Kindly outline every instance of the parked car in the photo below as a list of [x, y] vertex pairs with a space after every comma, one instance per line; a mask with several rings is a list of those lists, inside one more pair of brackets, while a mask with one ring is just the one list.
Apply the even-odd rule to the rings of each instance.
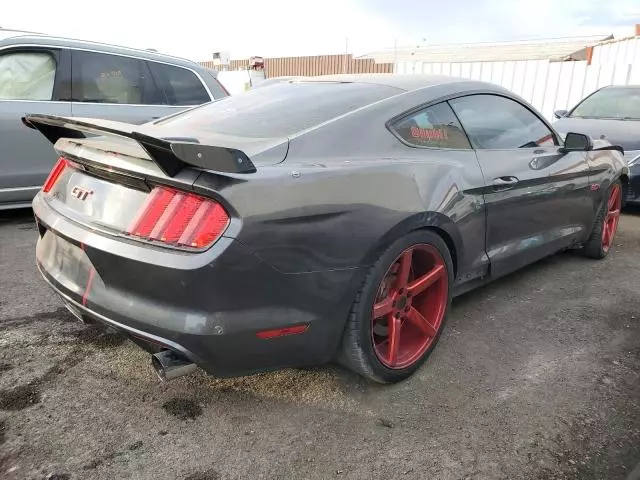
[[34, 131], [24, 128], [20, 119], [27, 113], [35, 113], [76, 117], [93, 117], [139, 124], [227, 95], [212, 72], [191, 61], [151, 52], [88, 42], [57, 38], [40, 35], [20, 35], [0, 40], [0, 146], [0, 209], [28, 206], [43, 183], [56, 160], [49, 143]]
[[243, 92], [251, 88], [261, 85], [265, 80], [265, 74], [264, 70], [242, 69], [244, 70], [221, 70], [217, 72], [217, 79], [229, 94], [232, 95]]
[[[580, 248], [586, 256], [601, 259], [610, 251], [618, 224], [622, 188], [629, 174], [619, 147], [570, 132], [563, 143], [551, 125], [526, 102], [503, 88], [487, 83], [439, 76], [404, 75], [339, 75], [286, 82], [248, 91], [143, 126], [37, 115], [24, 119], [53, 143], [61, 157], [32, 206], [38, 223], [37, 266], [47, 281], [78, 318], [100, 321], [123, 332], [152, 353], [152, 363], [161, 378], [171, 378], [199, 367], [218, 376], [231, 376], [291, 366], [319, 365], [336, 359], [359, 374], [379, 382], [396, 382], [409, 376], [427, 359], [441, 334], [452, 297], [563, 249]], [[82, 133], [103, 134], [100, 138], [80, 138]]]
[[631, 204], [640, 204], [640, 85], [633, 86], [607, 86], [596, 91], [582, 100], [579, 104], [569, 111], [561, 110], [555, 112], [555, 117], [559, 119], [553, 124], [559, 132], [581, 132], [589, 135], [594, 138], [606, 139], [615, 144], [623, 147], [625, 151], [625, 158], [630, 169], [630, 181], [624, 197], [625, 202]]

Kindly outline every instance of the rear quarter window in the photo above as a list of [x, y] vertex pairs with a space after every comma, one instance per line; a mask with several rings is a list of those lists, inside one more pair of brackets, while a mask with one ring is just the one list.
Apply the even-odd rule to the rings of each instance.
[[418, 147], [456, 149], [470, 149], [471, 145], [458, 120], [449, 105], [445, 102], [428, 107], [392, 123], [391, 130], [408, 145]]

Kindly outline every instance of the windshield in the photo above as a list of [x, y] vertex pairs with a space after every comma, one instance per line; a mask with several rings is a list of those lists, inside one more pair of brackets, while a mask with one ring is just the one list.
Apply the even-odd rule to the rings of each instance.
[[156, 125], [170, 126], [182, 131], [193, 129], [204, 130], [229, 135], [258, 138], [268, 138], [288, 136], [319, 124], [356, 109], [402, 92], [403, 91], [389, 86], [359, 83], [317, 82], [292, 82], [272, 85], [268, 88], [253, 89], [156, 121]]
[[605, 88], [595, 93], [584, 100], [570, 113], [569, 117], [584, 118], [620, 119], [631, 120], [640, 120], [640, 88]]

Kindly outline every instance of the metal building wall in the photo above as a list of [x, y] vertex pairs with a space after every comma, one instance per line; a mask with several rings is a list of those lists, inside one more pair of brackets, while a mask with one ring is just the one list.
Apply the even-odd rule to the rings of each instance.
[[[354, 59], [351, 54], [331, 55], [297, 57], [265, 58], [265, 69], [267, 78], [282, 76], [309, 76], [346, 73], [393, 73], [393, 63], [377, 63], [372, 59]], [[229, 70], [245, 69], [247, 65], [247, 60], [232, 60]], [[200, 63], [209, 68], [216, 68], [211, 61]]]

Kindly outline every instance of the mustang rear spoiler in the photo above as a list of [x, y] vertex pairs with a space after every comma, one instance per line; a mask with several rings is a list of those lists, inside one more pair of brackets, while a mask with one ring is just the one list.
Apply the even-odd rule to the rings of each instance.
[[136, 141], [165, 174], [171, 177], [176, 175], [187, 166], [193, 166], [222, 173], [247, 174], [256, 172], [256, 167], [244, 152], [234, 149], [200, 144], [197, 139], [171, 138], [157, 138], [134, 131], [135, 125], [103, 120], [95, 120], [87, 121], [65, 117], [33, 114], [21, 118], [25, 125], [39, 131], [54, 145], [60, 138], [87, 138], [86, 134], [124, 137]]

